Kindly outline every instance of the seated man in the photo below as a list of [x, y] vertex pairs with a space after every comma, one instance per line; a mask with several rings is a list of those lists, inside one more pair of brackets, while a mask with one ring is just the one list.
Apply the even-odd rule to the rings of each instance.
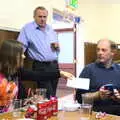
[[[90, 64], [86, 66], [83, 70], [80, 75], [81, 78], [89, 78], [90, 80], [90, 88], [87, 92], [87, 90], [83, 90], [77, 89], [76, 92], [76, 100], [80, 103], [82, 102], [81, 98], [81, 94], [86, 93], [90, 94], [90, 98], [91, 97], [94, 99], [93, 110], [98, 111], [106, 112], [107, 113], [111, 114], [120, 115], [120, 66], [116, 64], [113, 62], [113, 58], [115, 54], [117, 48], [114, 42], [111, 41], [107, 39], [103, 39], [99, 41], [98, 40], [97, 49], [97, 58], [96, 62]], [[112, 90], [114, 91], [111, 91], [107, 89], [103, 86], [107, 84], [112, 84], [116, 87]]]

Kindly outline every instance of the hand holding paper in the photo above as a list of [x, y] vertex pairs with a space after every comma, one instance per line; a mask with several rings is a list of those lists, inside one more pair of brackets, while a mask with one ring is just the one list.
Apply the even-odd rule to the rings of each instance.
[[86, 78], [74, 78], [71, 80], [68, 79], [67, 81], [67, 85], [66, 86], [74, 88], [76, 88], [88, 90], [89, 89], [90, 79]]

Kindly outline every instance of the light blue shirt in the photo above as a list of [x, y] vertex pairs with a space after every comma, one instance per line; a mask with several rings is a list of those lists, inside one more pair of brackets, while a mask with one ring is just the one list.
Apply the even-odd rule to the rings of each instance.
[[55, 31], [48, 25], [46, 25], [46, 27], [44, 31], [40, 29], [40, 28], [33, 20], [33, 22], [26, 24], [22, 29], [18, 37], [18, 41], [20, 41], [24, 46], [24, 53], [27, 49], [27, 52], [30, 58], [34, 60], [43, 61], [48, 61], [57, 60], [58, 57], [56, 51], [53, 51], [51, 48], [51, 43], [56, 42], [58, 42], [57, 35]]

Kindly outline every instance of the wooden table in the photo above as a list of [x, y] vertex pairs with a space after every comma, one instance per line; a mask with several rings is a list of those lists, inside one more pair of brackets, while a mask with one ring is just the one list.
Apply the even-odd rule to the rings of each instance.
[[[59, 113], [56, 120], [80, 120], [80, 115], [79, 111], [75, 111], [77, 112], [59, 112]], [[95, 117], [96, 113], [94, 111], [91, 116], [90, 120], [120, 120], [120, 116], [106, 115], [107, 116], [101, 119], [96, 119]], [[51, 119], [54, 120], [56, 119]]]
[[[80, 116], [79, 111], [71, 112], [66, 112], [60, 111], [57, 116], [52, 117], [49, 119], [47, 120], [80, 120]], [[91, 116], [90, 120], [120, 120], [120, 116], [106, 115], [107, 116], [101, 119], [96, 119], [95, 116], [96, 113], [94, 111]], [[18, 118], [12, 118], [12, 113], [2, 113], [4, 114], [0, 114], [0, 120], [18, 120]], [[24, 118], [24, 112], [23, 112], [20, 118]]]

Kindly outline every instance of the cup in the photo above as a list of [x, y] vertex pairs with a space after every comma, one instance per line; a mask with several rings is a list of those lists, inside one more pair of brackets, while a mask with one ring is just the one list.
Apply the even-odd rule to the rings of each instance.
[[21, 117], [22, 113], [21, 114], [22, 101], [21, 99], [14, 99], [12, 104], [13, 110], [12, 114], [13, 112], [12, 116], [13, 114], [13, 118], [17, 118]]
[[84, 93], [86, 94], [82, 94], [82, 104], [89, 104], [93, 105], [93, 97], [88, 93]]
[[81, 104], [80, 107], [80, 120], [90, 120], [92, 109], [92, 105], [88, 104]]

